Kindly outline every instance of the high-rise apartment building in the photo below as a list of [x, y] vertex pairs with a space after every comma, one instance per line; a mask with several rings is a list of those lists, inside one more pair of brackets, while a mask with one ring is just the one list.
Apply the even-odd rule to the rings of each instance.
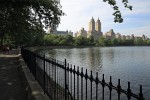
[[95, 40], [97, 40], [101, 37], [99, 36], [102, 36], [101, 27], [101, 23], [98, 17], [98, 19], [95, 24], [95, 19], [94, 21], [93, 16], [91, 20], [89, 23], [89, 29], [87, 33], [87, 36], [88, 38], [92, 36]]

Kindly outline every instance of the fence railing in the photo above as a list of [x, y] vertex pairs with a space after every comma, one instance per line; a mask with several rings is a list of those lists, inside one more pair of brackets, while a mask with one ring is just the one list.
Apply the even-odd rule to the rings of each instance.
[[79, 67], [73, 66], [65, 61], [63, 62], [55, 59], [49, 58], [44, 57], [46, 56], [41, 56], [30, 51], [26, 49], [21, 49], [21, 53], [23, 58], [31, 72], [39, 83], [43, 89], [44, 93], [48, 93], [46, 94], [53, 100], [132, 100], [130, 99], [137, 100], [144, 100], [143, 94], [142, 91], [142, 87], [140, 84], [139, 93], [136, 94], [132, 92], [130, 86], [130, 82], [128, 82], [128, 87], [126, 90], [121, 88], [120, 79], [118, 79], [117, 86], [113, 85], [111, 75], [109, 82], [105, 82], [104, 74], [102, 75], [102, 79], [100, 80], [98, 73], [98, 71], [95, 76], [91, 70], [89, 74], [87, 69], [85, 70], [84, 71], [82, 67], [79, 71]]

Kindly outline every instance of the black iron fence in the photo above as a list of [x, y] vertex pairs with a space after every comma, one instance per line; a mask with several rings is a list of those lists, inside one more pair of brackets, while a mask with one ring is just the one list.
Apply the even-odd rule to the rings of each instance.
[[32, 73], [43, 89], [44, 93], [48, 93], [46, 94], [53, 100], [132, 100], [144, 100], [143, 94], [142, 91], [142, 87], [140, 84], [139, 93], [136, 94], [132, 92], [130, 86], [130, 82], [128, 82], [128, 86], [126, 90], [121, 88], [120, 79], [118, 79], [117, 86], [113, 85], [112, 81], [112, 77], [110, 75], [110, 81], [108, 82], [105, 81], [104, 74], [102, 75], [102, 79], [99, 78], [98, 71], [95, 76], [91, 70], [89, 74], [88, 69], [84, 70], [82, 69], [84, 68], [79, 69], [79, 67], [73, 66], [65, 61], [64, 62], [54, 59], [50, 58], [46, 58], [45, 55], [41, 56], [30, 51], [26, 49], [21, 49], [22, 56], [27, 64], [28, 68], [29, 68], [31, 73]]

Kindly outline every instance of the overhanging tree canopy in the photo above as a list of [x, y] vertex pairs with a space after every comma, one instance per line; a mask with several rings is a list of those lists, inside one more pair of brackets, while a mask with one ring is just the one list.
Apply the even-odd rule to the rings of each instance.
[[38, 32], [40, 33], [43, 28], [49, 26], [52, 22], [56, 24], [58, 24], [60, 20], [60, 16], [64, 15], [63, 14], [59, 1], [55, 0], [1, 0], [0, 3], [0, 33], [6, 33], [2, 36], [1, 43], [2, 44], [3, 39], [4, 35], [11, 35], [17, 42], [22, 43], [23, 41], [27, 41], [31, 39], [31, 35], [36, 35], [32, 33]]

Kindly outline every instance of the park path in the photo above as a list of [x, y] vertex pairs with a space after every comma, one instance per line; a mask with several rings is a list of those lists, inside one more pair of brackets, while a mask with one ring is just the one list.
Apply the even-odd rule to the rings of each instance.
[[27, 100], [27, 96], [26, 92], [25, 87], [23, 84], [23, 83], [20, 70], [19, 68], [18, 59], [18, 55], [14, 54], [16, 55], [10, 54], [12, 55], [0, 54], [0, 100]]

